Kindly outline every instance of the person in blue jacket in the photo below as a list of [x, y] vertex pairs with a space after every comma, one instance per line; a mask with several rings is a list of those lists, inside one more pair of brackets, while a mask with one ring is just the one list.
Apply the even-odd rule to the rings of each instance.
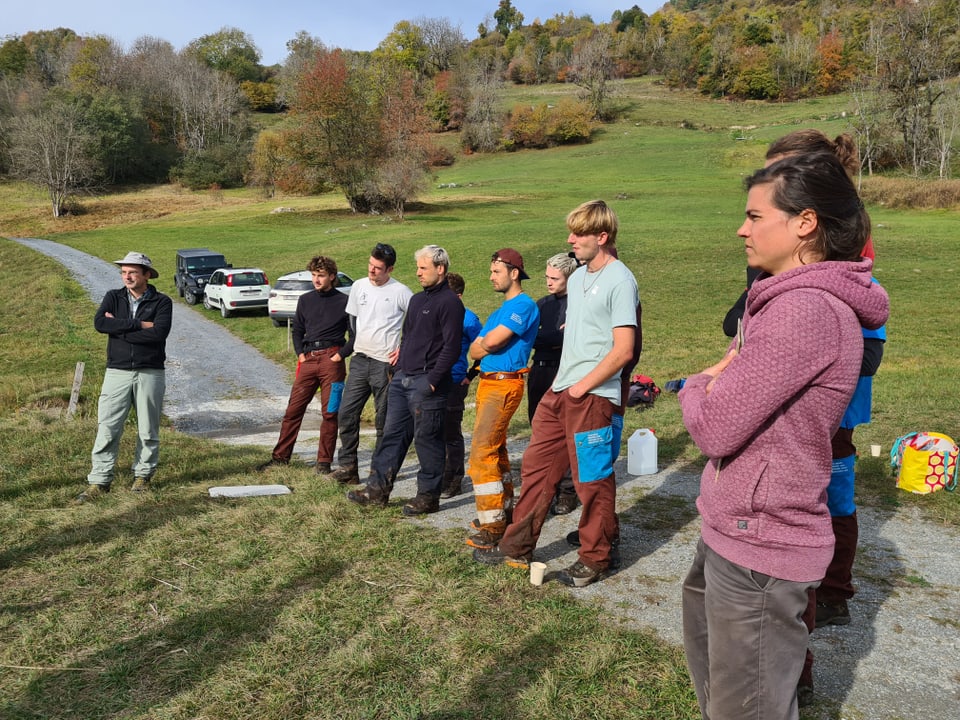
[[[463, 480], [465, 475], [465, 446], [462, 425], [466, 397], [472, 380], [478, 373], [478, 369], [470, 371], [468, 353], [470, 345], [483, 329], [479, 317], [465, 305], [460, 357], [451, 371], [453, 383], [447, 399], [447, 412], [445, 424], [446, 454], [446, 461], [440, 498], [447, 499], [459, 495], [462, 491]], [[459, 273], [447, 273], [447, 283], [462, 301], [466, 281]]]

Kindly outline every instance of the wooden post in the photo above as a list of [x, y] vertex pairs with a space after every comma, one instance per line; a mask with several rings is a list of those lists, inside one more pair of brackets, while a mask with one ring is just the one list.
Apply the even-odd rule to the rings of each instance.
[[85, 367], [85, 363], [81, 361], [76, 364], [75, 374], [69, 403], [67, 411], [67, 417], [72, 418], [76, 411], [81, 386]]

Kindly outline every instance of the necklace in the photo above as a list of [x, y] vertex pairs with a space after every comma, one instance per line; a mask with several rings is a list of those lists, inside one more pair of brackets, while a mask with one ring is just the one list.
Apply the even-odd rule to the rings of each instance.
[[583, 282], [583, 295], [586, 296], [588, 292], [592, 289], [597, 282], [610, 261], [608, 256], [604, 261], [604, 262], [599, 271], [597, 271], [589, 285], [587, 285], [586, 275], [590, 274], [589, 270], [585, 274]]

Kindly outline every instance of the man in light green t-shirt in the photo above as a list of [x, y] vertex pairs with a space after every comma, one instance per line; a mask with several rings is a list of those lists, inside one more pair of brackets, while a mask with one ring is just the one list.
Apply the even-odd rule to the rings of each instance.
[[523, 488], [512, 520], [498, 546], [489, 550], [474, 550], [475, 561], [493, 565], [502, 563], [521, 568], [527, 568], [557, 486], [568, 465], [572, 470], [576, 489], [583, 507], [579, 529], [579, 560], [559, 574], [559, 581], [580, 588], [604, 577], [610, 569], [611, 550], [616, 534], [614, 458], [618, 455], [622, 421], [619, 413], [622, 369], [633, 359], [637, 321], [638, 291], [633, 273], [616, 258], [615, 242], [618, 226], [616, 214], [601, 200], [582, 204], [567, 216], [568, 241], [581, 265], [568, 280], [568, 305], [560, 366], [552, 387], [541, 400], [532, 423], [532, 438], [522, 460]]

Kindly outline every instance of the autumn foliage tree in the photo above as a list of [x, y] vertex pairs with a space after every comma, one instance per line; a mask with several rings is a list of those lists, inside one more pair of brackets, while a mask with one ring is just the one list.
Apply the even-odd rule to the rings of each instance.
[[366, 66], [341, 51], [320, 49], [316, 54], [313, 65], [306, 68], [299, 80], [292, 107], [296, 127], [288, 133], [288, 145], [293, 156], [303, 167], [315, 169], [326, 182], [341, 189], [354, 212], [394, 211], [402, 215], [403, 205], [421, 186], [426, 167], [421, 137], [428, 125], [422, 102], [417, 96], [411, 77], [396, 67]]

